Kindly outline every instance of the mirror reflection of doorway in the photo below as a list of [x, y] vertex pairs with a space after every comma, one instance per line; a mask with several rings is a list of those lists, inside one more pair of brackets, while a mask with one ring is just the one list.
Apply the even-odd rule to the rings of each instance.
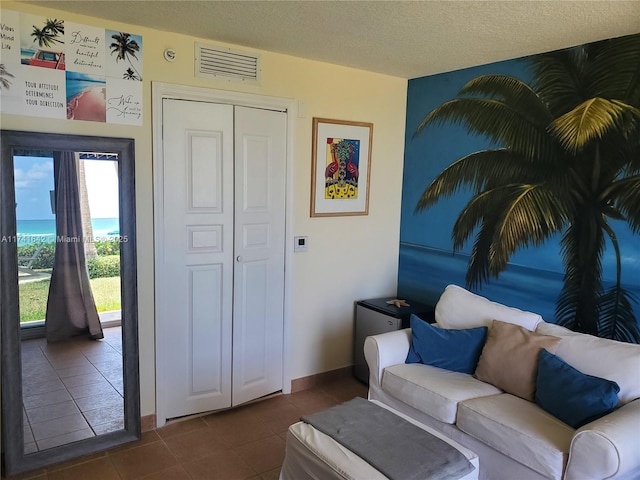
[[[139, 439], [141, 435], [138, 349], [135, 190], [135, 143], [133, 139], [0, 130], [0, 287], [2, 298], [0, 303], [2, 391], [2, 439], [4, 475], [10, 476], [103, 451]], [[60, 242], [56, 238], [53, 264], [51, 268], [49, 289], [45, 289], [46, 307], [41, 307], [37, 320], [41, 322], [21, 329], [22, 307], [27, 305], [20, 297], [19, 269], [40, 270], [36, 263], [22, 260], [19, 268], [18, 257], [35, 256], [18, 254], [17, 242], [19, 233], [17, 218], [27, 219], [20, 208], [29, 198], [16, 196], [16, 188], [25, 186], [25, 181], [47, 176], [37, 169], [19, 172], [16, 157], [30, 156], [61, 157], [63, 153], [67, 158], [75, 152], [109, 152], [114, 158], [104, 158], [100, 153], [92, 153], [91, 161], [117, 161], [109, 171], [117, 176], [119, 231], [112, 230], [114, 238], [117, 232], [119, 252], [113, 254], [119, 262], [120, 305], [108, 308], [111, 312], [120, 310], [121, 332], [109, 336], [110, 326], [102, 322], [95, 306], [97, 322], [92, 322], [92, 329], [79, 327], [75, 322], [69, 339], [63, 336], [47, 341], [45, 335], [63, 333], [64, 329], [51, 329], [41, 320], [43, 308], [45, 320], [52, 318], [75, 318], [78, 311], [88, 313], [89, 309], [75, 308], [79, 301], [85, 302], [90, 291], [93, 298], [87, 263], [75, 273], [85, 272], [87, 287], [73, 295], [59, 295], [56, 285], [57, 272], [66, 271], [59, 264], [73, 263], [71, 253], [75, 252], [85, 260], [84, 242]], [[105, 431], [115, 428], [115, 421], [102, 417], [90, 422], [86, 411], [108, 410], [107, 405], [90, 404], [91, 408], [78, 406], [82, 400], [96, 395], [86, 396], [84, 375], [90, 375], [77, 370], [70, 377], [42, 379], [53, 370], [75, 368], [73, 357], [78, 352], [101, 376], [96, 378], [117, 390], [116, 372], [122, 374], [121, 406], [112, 405], [114, 411], [121, 411], [123, 427], [103, 434], [98, 426], [103, 424]], [[85, 422], [94, 435], [77, 441], [69, 437], [86, 427], [79, 421], [67, 437], [68, 443], [46, 439], [65, 440], [64, 433], [55, 430], [56, 425], [70, 423], [59, 419], [70, 415], [43, 420], [28, 410], [44, 406], [46, 410], [63, 409], [65, 390], [80, 414], [74, 418]], [[51, 209], [53, 203], [56, 213], [56, 237], [84, 237], [84, 233], [60, 229], [63, 217], [67, 220], [82, 217], [79, 207], [74, 215], [62, 208], [61, 191], [75, 185], [76, 195], [81, 196], [78, 179], [61, 184], [54, 179], [55, 201], [46, 196], [51, 186], [42, 188], [44, 196], [39, 202]], [[22, 356], [23, 342], [38, 337], [42, 343], [37, 349], [40, 365], [35, 357], [23, 367]], [[91, 343], [92, 349], [78, 347], [72, 351], [63, 350], [64, 343], [75, 345], [74, 340]], [[111, 357], [117, 364], [107, 379], [106, 368], [99, 369], [98, 365], [106, 367], [106, 357]], [[23, 370], [41, 378], [23, 382]], [[50, 314], [62, 305], [69, 309], [67, 315]], [[38, 395], [64, 397], [62, 401], [46, 401]], [[70, 167], [75, 161], [66, 164], [66, 176], [70, 175]], [[83, 246], [81, 251], [60, 245]], [[38, 389], [48, 390], [51, 385], [54, 389], [37, 394]], [[81, 384], [71, 385], [73, 376]], [[36, 450], [39, 440], [45, 447]], [[77, 274], [77, 285], [84, 280]], [[99, 399], [111, 397], [103, 393]], [[101, 177], [100, 184], [107, 183]]]
[[[81, 152], [63, 160], [46, 152], [14, 157], [18, 261], [18, 278], [21, 338], [24, 445], [24, 453], [29, 454], [124, 428], [124, 400], [122, 351], [119, 234], [118, 173], [117, 155]], [[64, 160], [72, 164], [73, 183], [72, 196], [59, 197], [68, 189]], [[64, 301], [67, 295], [84, 298], [80, 306]], [[80, 270], [64, 273], [71, 262]], [[75, 318], [79, 307], [88, 320]], [[97, 325], [91, 325], [92, 315]], [[68, 213], [77, 210], [76, 215]]]

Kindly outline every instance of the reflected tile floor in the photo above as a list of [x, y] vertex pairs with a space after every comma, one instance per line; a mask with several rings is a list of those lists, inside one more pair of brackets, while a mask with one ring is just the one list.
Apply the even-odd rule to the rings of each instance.
[[234, 480], [273, 480], [278, 479], [285, 451], [286, 432], [289, 426], [298, 421], [301, 415], [317, 412], [359, 396], [367, 398], [367, 387], [354, 378], [349, 377], [333, 381], [310, 389], [287, 395], [278, 395], [230, 410], [173, 422], [162, 428], [143, 433], [142, 440], [100, 453], [18, 476], [22, 480], [131, 480], [135, 479], [156, 480], [202, 480], [207, 479]]
[[123, 384], [121, 327], [104, 328], [104, 339], [97, 341], [84, 338], [76, 338], [66, 342], [47, 344], [45, 339], [24, 340], [22, 344], [24, 449], [29, 453], [57, 446], [123, 428]]

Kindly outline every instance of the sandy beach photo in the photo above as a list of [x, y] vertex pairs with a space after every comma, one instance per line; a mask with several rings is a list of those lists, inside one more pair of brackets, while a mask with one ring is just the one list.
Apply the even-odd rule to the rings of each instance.
[[67, 105], [67, 118], [74, 120], [84, 120], [91, 121], [106, 122], [106, 88], [103, 86], [95, 86], [82, 91], [71, 99]]

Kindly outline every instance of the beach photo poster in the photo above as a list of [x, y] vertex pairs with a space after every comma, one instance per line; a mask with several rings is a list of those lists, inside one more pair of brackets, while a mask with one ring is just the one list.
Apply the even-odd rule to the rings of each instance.
[[[11, 114], [60, 119], [92, 121], [134, 125], [142, 125], [142, 36], [69, 22], [59, 18], [27, 14], [1, 9], [0, 14], [0, 111]], [[107, 114], [107, 104], [111, 107]]]
[[67, 106], [67, 119], [74, 120], [80, 120], [102, 122], [106, 122], [106, 79], [102, 76], [91, 75], [75, 72], [67, 72], [66, 80]]

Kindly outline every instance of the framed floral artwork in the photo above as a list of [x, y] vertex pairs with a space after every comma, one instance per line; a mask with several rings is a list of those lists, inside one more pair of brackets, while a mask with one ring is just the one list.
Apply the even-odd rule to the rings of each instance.
[[311, 217], [362, 215], [368, 215], [369, 190], [373, 127], [372, 123], [313, 118], [312, 150]]

